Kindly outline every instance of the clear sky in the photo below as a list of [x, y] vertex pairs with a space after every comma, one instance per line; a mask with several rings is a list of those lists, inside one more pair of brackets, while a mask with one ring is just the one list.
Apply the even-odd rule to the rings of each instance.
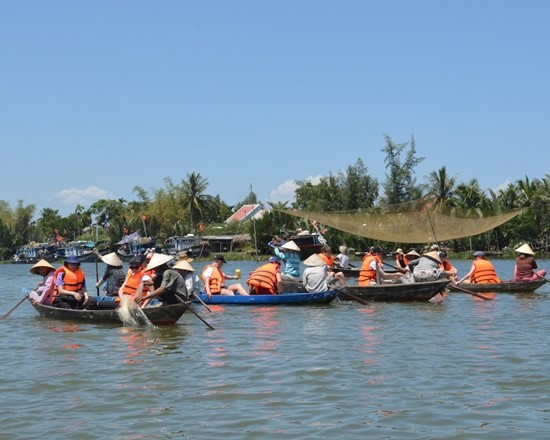
[[218, 195], [230, 205], [244, 199], [251, 187], [262, 201], [279, 201], [292, 195], [292, 182], [338, 172], [362, 157], [372, 176], [384, 180], [384, 132], [400, 143], [415, 135], [418, 155], [427, 158], [417, 169], [418, 180], [443, 166], [461, 182], [477, 178], [483, 188], [496, 188], [506, 182], [528, 177], [539, 178], [550, 172], [550, 0], [360, 1], [289, 0], [147, 1], [131, 0], [49, 1], [3, 0], [0, 4], [0, 143], [3, 152], [0, 197], [14, 206], [18, 198], [41, 209], [51, 207], [65, 215], [100, 198], [136, 199], [132, 187], [161, 188], [167, 176], [178, 184], [189, 172], [198, 172], [209, 180], [208, 194]]

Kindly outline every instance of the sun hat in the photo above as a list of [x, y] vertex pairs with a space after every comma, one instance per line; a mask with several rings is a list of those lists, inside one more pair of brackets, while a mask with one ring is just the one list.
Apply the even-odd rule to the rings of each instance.
[[299, 246], [293, 241], [292, 240], [287, 242], [281, 246], [281, 249], [284, 249], [299, 252], [300, 250]]
[[481, 251], [475, 251], [473, 255], [475, 257], [485, 257], [485, 252]]
[[276, 256], [272, 256], [268, 259], [268, 263], [279, 263], [280, 265], [280, 259]]
[[64, 263], [67, 264], [75, 264], [80, 265], [80, 262], [76, 256], [69, 256], [65, 258]]
[[179, 260], [173, 267], [172, 265], [172, 269], [182, 270], [194, 272], [195, 271], [193, 267], [189, 264], [188, 260]]
[[347, 254], [348, 250], [347, 246], [343, 245], [342, 244], [339, 248], [339, 252], [343, 254]]
[[173, 259], [173, 257], [169, 255], [157, 253], [156, 252], [149, 262], [146, 268], [146, 270], [151, 270], [166, 264]]
[[55, 269], [49, 262], [44, 259], [40, 259], [36, 264], [31, 267], [29, 271], [34, 274], [39, 274], [38, 270], [42, 268], [48, 268], [53, 270]]
[[371, 253], [378, 253], [382, 254], [383, 252], [382, 248], [380, 246], [376, 246], [376, 245], [371, 248]]
[[438, 261], [439, 262], [441, 262], [439, 254], [437, 251], [432, 251], [423, 255], [423, 256], [430, 257]]
[[395, 254], [403, 254], [403, 250], [402, 248], [398, 248], [394, 253]]
[[223, 255], [218, 255], [220, 254], [213, 256], [213, 260], [219, 261], [223, 261], [221, 262], [226, 263], [226, 261]]
[[117, 252], [112, 252], [101, 257], [102, 261], [106, 264], [111, 266], [118, 267], [122, 266], [123, 264], [122, 262], [116, 253]]
[[430, 246], [430, 251], [438, 251], [439, 249], [439, 245], [435, 244], [434, 244]]
[[188, 251], [184, 251], [180, 253], [177, 256], [178, 261], [184, 260], [190, 263], [190, 262], [194, 261], [194, 259], [189, 257], [189, 256], [187, 252]]
[[303, 263], [308, 266], [313, 267], [318, 267], [326, 265], [325, 261], [317, 254], [313, 254], [307, 258], [305, 259]]
[[535, 255], [534, 251], [532, 250], [528, 244], [525, 244], [519, 247], [520, 248], [515, 249], [516, 252], [525, 254], [530, 255]]
[[409, 251], [404, 255], [409, 256], [413, 256], [420, 257], [420, 253], [419, 255], [414, 249], [412, 249]]

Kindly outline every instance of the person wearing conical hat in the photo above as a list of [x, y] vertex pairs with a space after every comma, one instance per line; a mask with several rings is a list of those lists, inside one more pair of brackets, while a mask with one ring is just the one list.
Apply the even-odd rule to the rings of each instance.
[[441, 260], [437, 251], [431, 251], [422, 255], [418, 259], [411, 262], [408, 267], [412, 269], [413, 276], [416, 282], [423, 282], [434, 281], [443, 277], [443, 272]]
[[304, 265], [309, 266], [303, 271], [302, 281], [307, 291], [312, 293], [316, 292], [320, 292], [328, 290], [329, 277], [328, 277], [329, 269], [325, 261], [317, 254], [313, 254], [304, 261]]
[[125, 274], [123, 268], [123, 264], [115, 251], [106, 255], [100, 256], [102, 262], [106, 264], [106, 268], [102, 277], [96, 284], [97, 289], [106, 282], [103, 293], [107, 296], [114, 297], [118, 296], [118, 292], [125, 280]]
[[53, 295], [55, 288], [55, 268], [47, 261], [41, 258], [35, 265], [31, 267], [30, 272], [37, 275], [40, 275], [44, 278], [38, 283], [37, 288], [29, 293], [29, 298], [34, 302], [47, 305], [53, 305]]
[[514, 269], [514, 281], [519, 282], [526, 282], [544, 279], [548, 271], [542, 269], [538, 270], [537, 264], [534, 258], [535, 253], [528, 244], [523, 244], [523, 245], [514, 250], [518, 253]]
[[194, 261], [191, 258], [187, 259], [182, 259], [177, 262], [171, 269], [176, 270], [183, 276], [188, 294], [196, 294], [200, 293], [201, 288], [200, 287], [201, 282], [193, 267], [191, 266], [190, 261]]
[[284, 266], [281, 269], [281, 276], [283, 280], [296, 281], [300, 281], [300, 247], [292, 240], [278, 246], [273, 246], [274, 253], [278, 258], [284, 262]]
[[336, 257], [337, 260], [338, 258], [338, 263], [340, 267], [344, 269], [348, 269], [350, 266], [349, 262], [348, 247], [344, 245], [340, 245], [342, 246], [339, 246], [339, 252], [340, 252]]

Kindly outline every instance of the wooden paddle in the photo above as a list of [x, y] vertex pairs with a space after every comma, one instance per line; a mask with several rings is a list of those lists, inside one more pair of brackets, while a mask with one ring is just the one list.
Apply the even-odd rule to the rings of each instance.
[[[98, 273], [98, 261], [97, 254], [95, 254], [95, 266], [96, 284], [97, 296], [101, 295], [100, 294], [100, 291], [98, 286], [97, 285], [97, 284], [99, 280]], [[96, 249], [94, 249], [94, 252], [96, 252]]]
[[7, 318], [14, 310], [22, 304], [25, 300], [29, 298], [29, 294], [26, 294], [21, 301], [17, 303], [14, 307], [7, 312], [7, 313], [0, 317], [0, 320]]
[[343, 290], [339, 289], [338, 289], [340, 293], [358, 302], [363, 305], [370, 305], [370, 303], [355, 295], [349, 293]]
[[196, 313], [180, 296], [176, 294], [175, 297], [182, 303], [186, 306], [187, 310], [191, 311], [194, 315], [198, 318], [206, 325], [212, 330], [215, 330], [213, 326], [212, 326]]
[[487, 297], [484, 296], [466, 289], [461, 287], [457, 284], [453, 284], [453, 288], [455, 288], [465, 293], [467, 293], [473, 296], [480, 298], [484, 300], [493, 300], [493, 298]]
[[210, 312], [211, 312], [211, 310], [201, 298], [194, 292], [192, 292], [192, 293], [196, 299], [198, 299], [201, 304]]

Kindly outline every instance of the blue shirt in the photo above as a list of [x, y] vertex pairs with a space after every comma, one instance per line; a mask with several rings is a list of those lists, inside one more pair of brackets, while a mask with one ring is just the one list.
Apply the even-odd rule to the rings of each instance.
[[288, 252], [282, 252], [278, 247], [274, 247], [274, 251], [277, 257], [278, 257], [285, 262], [284, 269], [281, 271], [285, 274], [296, 277], [300, 277], [300, 255], [296, 252], [292, 251]]

